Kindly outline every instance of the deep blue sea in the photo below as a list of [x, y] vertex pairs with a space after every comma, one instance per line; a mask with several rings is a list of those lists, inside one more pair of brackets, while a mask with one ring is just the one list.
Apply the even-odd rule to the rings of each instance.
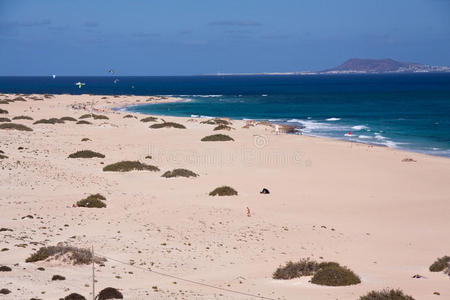
[[[301, 133], [308, 135], [329, 137], [392, 147], [435, 155], [450, 157], [450, 74], [390, 74], [386, 75], [303, 75], [281, 76], [200, 76], [166, 77], [55, 77], [0, 77], [0, 92], [7, 93], [100, 94], [153, 95], [174, 95], [183, 97], [185, 101], [176, 103], [162, 104], [151, 104], [129, 107], [128, 111], [161, 115], [227, 117], [238, 119], [248, 119], [265, 120], [302, 126]], [[78, 81], [86, 83], [80, 90], [74, 83]]]

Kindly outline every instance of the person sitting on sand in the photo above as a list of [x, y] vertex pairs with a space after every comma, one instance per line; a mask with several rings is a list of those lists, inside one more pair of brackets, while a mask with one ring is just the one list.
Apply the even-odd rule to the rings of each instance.
[[259, 193], [262, 194], [270, 194], [269, 190], [267, 188], [263, 188], [261, 192]]

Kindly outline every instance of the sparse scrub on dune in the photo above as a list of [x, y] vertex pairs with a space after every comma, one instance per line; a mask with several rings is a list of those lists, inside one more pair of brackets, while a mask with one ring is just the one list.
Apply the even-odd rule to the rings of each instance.
[[33, 131], [32, 129], [24, 125], [15, 123], [2, 123], [4, 124], [0, 124], [0, 129], [11, 130], [28, 131]]
[[44, 98], [51, 98], [56, 97], [54, 95], [50, 94], [44, 94]]
[[81, 150], [83, 151], [78, 151], [69, 155], [68, 158], [105, 158], [105, 155], [100, 153], [89, 150]]
[[360, 297], [359, 300], [414, 300], [414, 298], [410, 296], [404, 294], [402, 290], [396, 289], [397, 290], [391, 289], [384, 289], [386, 290], [378, 291], [372, 291], [365, 295]]
[[212, 119], [205, 121], [200, 122], [201, 124], [218, 125], [229, 125], [233, 124], [229, 121], [222, 119], [218, 119], [217, 117], [216, 119]]
[[9, 272], [13, 270], [9, 267], [7, 266], [0, 266], [0, 272]]
[[3, 289], [0, 289], [0, 294], [6, 295], [11, 293], [11, 291], [5, 288], [1, 288]]
[[81, 119], [92, 118], [92, 114], [85, 114], [81, 116], [77, 119]]
[[136, 170], [143, 171], [141, 170], [152, 171], [159, 171], [159, 168], [155, 166], [145, 164], [138, 161], [122, 161], [112, 164], [108, 165], [103, 168], [103, 171], [122, 172], [126, 172]]
[[77, 121], [76, 124], [80, 124], [91, 125], [92, 123], [88, 121], [84, 120], [80, 120], [82, 121]]
[[82, 138], [81, 140], [82, 142], [91, 141], [89, 138]]
[[3, 109], [0, 109], [0, 114], [8, 114], [8, 111]]
[[217, 126], [212, 130], [216, 131], [221, 130], [225, 130], [230, 131], [232, 128], [230, 126], [226, 125], [219, 125]]
[[165, 123], [152, 124], [150, 127], [150, 128], [154, 129], [167, 128], [172, 128], [183, 129], [187, 128], [183, 125], [178, 123], [172, 122], [163, 122]]
[[220, 134], [217, 134], [208, 136], [202, 138], [201, 141], [205, 142], [214, 141], [234, 141], [234, 139], [227, 135]]
[[291, 261], [287, 262], [285, 266], [279, 266], [276, 271], [272, 274], [273, 279], [282, 279], [286, 280], [303, 276], [310, 276], [314, 274], [318, 269], [320, 264], [315, 261], [312, 261], [308, 259], [303, 259], [298, 262], [293, 262]]
[[157, 120], [157, 118], [156, 117], [148, 116], [150, 117], [146, 117], [140, 120], [142, 122], [156, 122]]
[[20, 96], [20, 97], [13, 98], [14, 101], [19, 101], [26, 102], [26, 99]]
[[226, 186], [222, 186], [215, 189], [208, 194], [211, 196], [231, 196], [238, 195], [238, 192], [234, 189], [232, 187]]
[[81, 119], [92, 118], [96, 120], [97, 119], [107, 119], [105, 120], [109, 119], [108, 117], [104, 115], [90, 114], [85, 114], [79, 117], [79, 119]]
[[54, 281], [60, 280], [64, 280], [67, 279], [63, 276], [59, 275], [53, 275], [51, 280]]
[[437, 259], [429, 268], [430, 271], [433, 272], [440, 272], [445, 270], [445, 269], [450, 267], [450, 256], [444, 256], [442, 257]]
[[77, 202], [77, 206], [79, 207], [94, 208], [102, 208], [106, 207], [106, 204], [101, 200], [106, 200], [106, 198], [100, 194], [95, 194], [88, 196], [88, 197]]
[[121, 292], [116, 289], [111, 287], [107, 287], [101, 291], [100, 292], [97, 296], [98, 297], [97, 300], [101, 300], [118, 299], [123, 299], [123, 296]]
[[49, 119], [41, 119], [37, 121], [36, 120], [33, 124], [63, 124], [64, 122], [63, 120], [56, 118], [51, 118]]
[[21, 115], [22, 116], [18, 116], [11, 118], [14, 120], [33, 120], [33, 118], [29, 116]]
[[85, 300], [87, 299], [83, 296], [77, 293], [72, 293], [70, 294], [63, 299], [65, 300]]
[[137, 118], [137, 117], [130, 114], [126, 114], [128, 115], [123, 116], [123, 118]]
[[7, 100], [0, 100], [0, 104], [9, 104], [9, 101]]
[[5, 154], [0, 154], [0, 159], [6, 159], [9, 157], [5, 155], [3, 155]]
[[0, 122], [10, 122], [12, 121], [8, 118], [0, 117]]
[[165, 173], [161, 176], [166, 178], [181, 177], [196, 177], [199, 175], [187, 169], [183, 169], [179, 168], [180, 169], [173, 169], [175, 170], [165, 172]]
[[361, 283], [360, 278], [351, 270], [346, 267], [340, 265], [336, 263], [332, 263], [324, 267], [319, 268], [319, 269], [314, 275], [311, 280], [312, 283], [320, 285], [333, 286], [344, 286], [353, 285]]
[[60, 118], [60, 120], [65, 121], [71, 121], [75, 122], [78, 120], [72, 117], [67, 116], [65, 117]]
[[95, 263], [102, 263], [106, 260], [97, 256], [93, 258], [92, 253], [90, 249], [80, 248], [64, 245], [59, 245], [55, 246], [50, 246], [42, 247], [25, 260], [27, 263], [41, 261], [45, 260], [51, 257], [58, 258], [63, 255], [68, 254], [68, 258], [72, 264], [78, 265], [83, 264], [91, 264], [93, 259]]

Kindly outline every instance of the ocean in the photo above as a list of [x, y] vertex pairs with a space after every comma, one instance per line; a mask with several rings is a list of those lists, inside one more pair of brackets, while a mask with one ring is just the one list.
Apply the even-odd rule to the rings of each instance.
[[[0, 77], [0, 92], [7, 93], [93, 94], [118, 95], [171, 95], [185, 98], [183, 102], [160, 104], [147, 104], [125, 108], [129, 111], [150, 114], [192, 117], [200, 116], [263, 120], [300, 126], [299, 134], [340, 139], [390, 147], [434, 155], [450, 157], [450, 74], [381, 74], [379, 75], [343, 75], [217, 76], [125, 77], [104, 76], [100, 77], [23, 77]], [[86, 83], [81, 89], [74, 85], [78, 81]]]

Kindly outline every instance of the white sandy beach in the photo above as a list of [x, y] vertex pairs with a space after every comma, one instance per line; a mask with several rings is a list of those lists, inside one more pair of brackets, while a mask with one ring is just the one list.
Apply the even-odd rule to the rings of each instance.
[[[133, 114], [138, 118], [123, 118], [128, 112], [112, 111], [114, 107], [145, 103], [150, 97], [126, 96], [57, 95], [40, 101], [30, 100], [0, 104], [0, 108], [9, 111], [0, 117], [29, 116], [35, 119], [11, 121], [31, 127], [33, 131], [0, 130], [1, 149], [8, 158], [0, 160], [0, 227], [13, 230], [0, 232], [0, 250], [0, 265], [11, 266], [12, 272], [0, 272], [0, 287], [12, 291], [7, 295], [0, 295], [0, 299], [60, 299], [75, 291], [92, 300], [92, 266], [48, 262], [26, 263], [25, 259], [42, 246], [50, 246], [62, 242], [82, 248], [94, 247], [96, 254], [109, 258], [104, 266], [96, 266], [96, 292], [110, 286], [119, 289], [126, 299], [258, 299], [166, 277], [147, 271], [150, 266], [152, 270], [219, 287], [275, 299], [355, 299], [371, 290], [399, 288], [416, 299], [450, 299], [450, 277], [442, 272], [429, 272], [428, 267], [439, 257], [450, 254], [450, 159], [329, 139], [283, 134], [275, 135], [272, 128], [262, 125], [244, 128], [245, 121], [232, 121], [233, 131], [213, 132], [214, 125], [200, 124], [202, 119], [162, 117], [165, 121], [181, 122], [187, 129], [149, 129], [150, 123], [139, 122], [145, 115]], [[309, 283], [310, 277], [288, 280], [273, 280], [272, 274], [280, 264], [308, 257], [318, 261], [335, 261], [353, 270], [362, 279], [360, 284], [343, 287], [328, 287]], [[33, 124], [35, 120], [69, 116], [77, 119], [92, 109], [88, 102], [93, 101], [97, 114], [107, 115], [108, 120], [87, 119], [93, 125], [79, 125], [69, 121], [62, 124]], [[103, 166], [123, 160], [137, 160], [159, 167], [160, 171], [102, 172]], [[106, 209], [71, 207], [79, 200], [96, 192], [106, 196]], [[200, 175], [196, 178], [162, 178], [162, 173], [175, 168], [186, 168]], [[229, 185], [238, 191], [238, 196], [212, 197], [207, 194], [221, 185]], [[79, 150], [92, 150], [104, 154], [106, 158], [70, 159], [68, 155]], [[227, 134], [235, 140], [227, 142], [201, 142], [202, 137], [216, 133]], [[66, 276], [65, 281], [51, 281], [54, 274]], [[2, 94], [0, 99], [12, 99], [18, 96]], [[269, 196], [258, 192], [264, 187], [270, 190]], [[85, 104], [87, 110], [72, 109]], [[416, 274], [425, 276], [419, 280], [411, 277]], [[153, 102], [177, 100], [172, 98], [157, 100]], [[410, 157], [416, 162], [401, 162]], [[252, 214], [247, 217], [247, 206]]]

